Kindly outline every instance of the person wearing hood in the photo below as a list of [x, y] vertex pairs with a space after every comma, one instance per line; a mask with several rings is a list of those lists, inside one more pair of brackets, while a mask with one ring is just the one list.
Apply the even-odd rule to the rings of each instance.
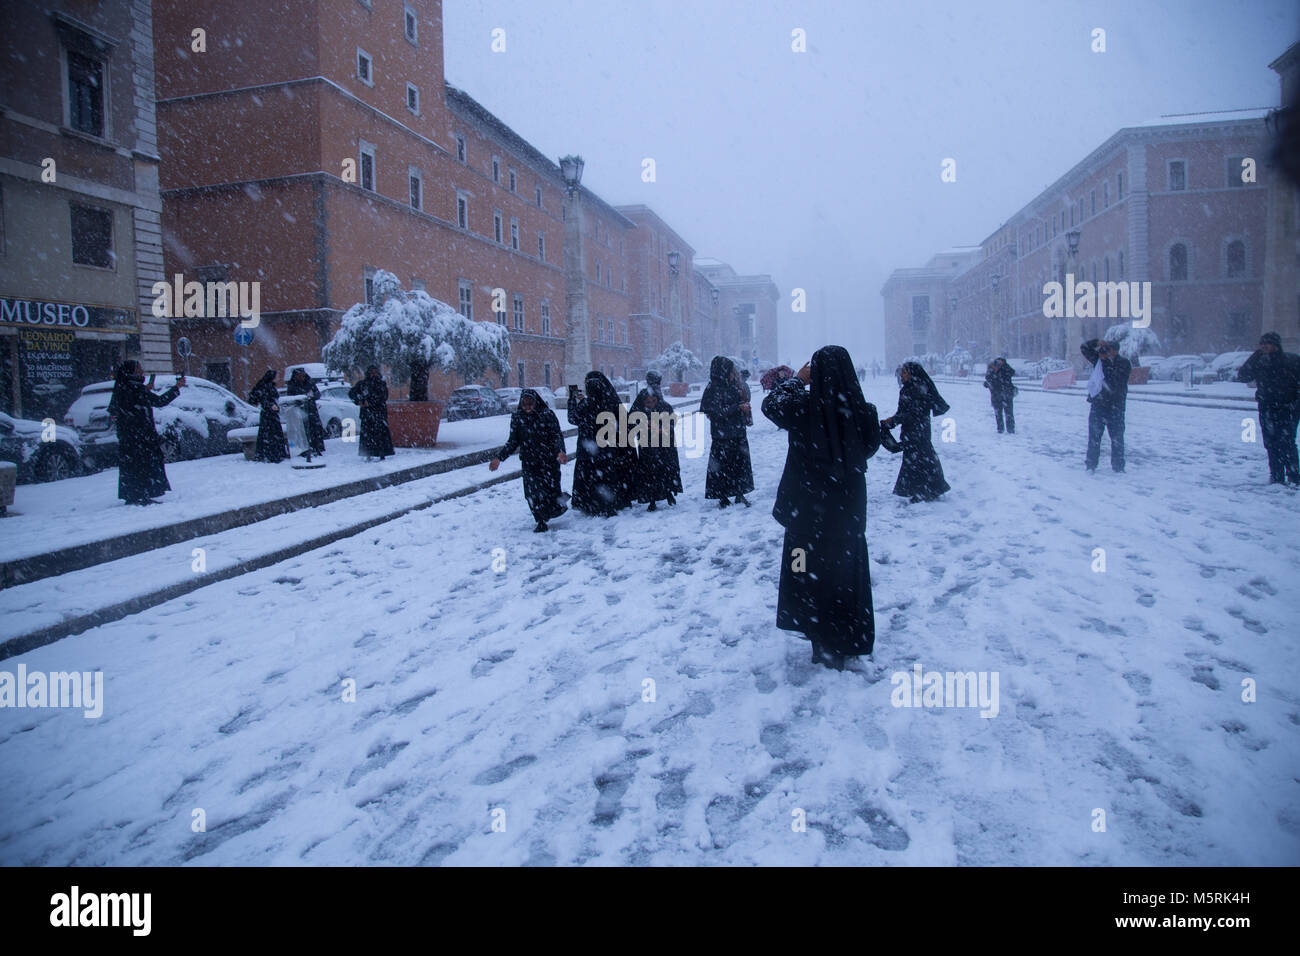
[[930, 418], [946, 414], [949, 407], [922, 366], [916, 362], [908, 361], [897, 370], [900, 387], [898, 408], [894, 416], [879, 422], [885, 431], [900, 424], [902, 462], [893, 492], [913, 502], [933, 500], [950, 490], [932, 441]]
[[[290, 396], [302, 395], [307, 396], [306, 400], [302, 403], [309, 446], [312, 454], [323, 455], [325, 451], [325, 429], [321, 420], [317, 403], [321, 393], [304, 368], [299, 367], [294, 370], [286, 387], [286, 394]], [[309, 453], [305, 449], [302, 454]]]
[[785, 529], [778, 597], [777, 627], [799, 633], [812, 644], [812, 661], [842, 670], [845, 658], [871, 653], [875, 644], [874, 613], [865, 536], [867, 501], [865, 472], [880, 443], [881, 430], [876, 408], [865, 401], [848, 351], [837, 345], [820, 348], [796, 376], [776, 385], [760, 406], [764, 415], [788, 434], [788, 452], [772, 515]]
[[173, 386], [160, 395], [145, 385], [144, 374], [138, 361], [128, 359], [117, 368], [108, 411], [118, 437], [119, 483], [118, 497], [130, 505], [147, 505], [157, 503], [154, 498], [171, 490], [165, 471], [164, 456], [153, 413], [154, 408], [166, 406], [176, 399], [186, 382], [182, 375]]
[[570, 384], [567, 411], [568, 422], [578, 427], [578, 436], [572, 498], [573, 506], [587, 514], [610, 517], [630, 504], [637, 465], [635, 449], [631, 447], [621, 426], [626, 422], [626, 414], [616, 391], [604, 373], [592, 371], [585, 376], [585, 392]]
[[1287, 483], [1300, 485], [1300, 463], [1297, 452], [1297, 427], [1300, 422], [1300, 355], [1282, 352], [1281, 337], [1273, 331], [1261, 336], [1258, 349], [1243, 363], [1236, 377], [1238, 381], [1255, 383], [1260, 428], [1267, 455], [1271, 483]]
[[533, 531], [540, 533], [548, 530], [547, 521], [566, 512], [568, 496], [562, 492], [560, 466], [568, 461], [558, 419], [534, 389], [523, 389], [517, 408], [511, 417], [508, 440], [490, 463], [490, 470], [495, 472], [502, 462], [517, 451], [521, 460], [524, 496], [537, 524]]
[[730, 497], [747, 506], [751, 504], [744, 495], [754, 489], [750, 453], [746, 432], [747, 423], [752, 425], [752, 414], [748, 389], [742, 387], [740, 374], [732, 361], [724, 356], [714, 356], [710, 368], [710, 380], [701, 397], [700, 410], [710, 421], [711, 446], [706, 479], [705, 499], [717, 499], [723, 509], [731, 504]]
[[1117, 342], [1092, 339], [1080, 346], [1081, 354], [1094, 366], [1087, 385], [1087, 392], [1090, 408], [1085, 466], [1089, 473], [1094, 473], [1100, 460], [1100, 444], [1103, 433], [1109, 430], [1111, 445], [1111, 467], [1117, 473], [1125, 472], [1125, 451], [1124, 440], [1127, 388], [1132, 367], [1129, 360], [1120, 355]]
[[1013, 398], [1017, 389], [1012, 380], [1015, 373], [1003, 357], [998, 357], [988, 367], [984, 381], [984, 388], [989, 389], [991, 402], [995, 413], [995, 418], [998, 433], [1004, 433], [1004, 415], [1005, 417], [1005, 431], [1014, 435], [1015, 429]]
[[279, 414], [278, 395], [275, 383], [275, 370], [269, 368], [249, 393], [248, 400], [250, 404], [259, 407], [260, 411], [255, 460], [263, 462], [277, 463], [290, 457], [288, 443], [283, 430]]
[[365, 456], [368, 461], [376, 457], [380, 460], [395, 454], [387, 416], [388, 385], [381, 375], [378, 365], [369, 365], [364, 377], [350, 388], [348, 398], [359, 407], [360, 422], [358, 454]]
[[[664, 399], [661, 387], [661, 375], [650, 370], [646, 375], [646, 387], [639, 392], [632, 404], [628, 419], [630, 432], [639, 444], [638, 456], [637, 497], [640, 502], [648, 504], [648, 511], [657, 511], [657, 501], [663, 499], [670, 505], [676, 505], [675, 495], [682, 492], [680, 466], [674, 431], [676, 416], [671, 404]], [[647, 417], [643, 429], [638, 414]]]

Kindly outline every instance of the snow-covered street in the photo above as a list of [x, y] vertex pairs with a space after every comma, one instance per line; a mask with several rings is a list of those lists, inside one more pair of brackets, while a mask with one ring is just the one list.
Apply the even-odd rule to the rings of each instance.
[[[673, 508], [603, 520], [570, 513], [536, 535], [517, 481], [439, 504], [346, 540], [4, 662], [4, 670], [104, 672], [104, 716], [87, 720], [80, 710], [0, 710], [0, 864], [271, 864], [1294, 864], [1300, 861], [1300, 666], [1297, 662], [1300, 497], [1268, 481], [1262, 445], [1243, 441], [1243, 411], [1130, 403], [1125, 473], [1083, 469], [1087, 406], [1082, 397], [1023, 392], [1016, 402], [1017, 435], [997, 435], [984, 388], [944, 383], [955, 441], [934, 440], [953, 491], [937, 503], [910, 504], [890, 494], [900, 461], [882, 449], [869, 465], [868, 539], [877, 620], [875, 660], [861, 672], [834, 672], [808, 663], [808, 645], [774, 626], [782, 530], [769, 515], [787, 442], [755, 409], [753, 507], [721, 509], [702, 499], [706, 457], [681, 458], [686, 493]], [[930, 671], [997, 675], [996, 716], [968, 707], [893, 707], [894, 673]], [[883, 418], [896, 408], [892, 377], [865, 382]]]

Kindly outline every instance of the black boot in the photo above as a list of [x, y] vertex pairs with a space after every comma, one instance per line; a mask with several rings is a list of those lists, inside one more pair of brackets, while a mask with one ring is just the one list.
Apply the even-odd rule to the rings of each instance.
[[742, 494], [736, 495], [736, 502], [743, 504], [747, 507], [751, 507], [751, 502]]
[[668, 493], [667, 498], [667, 504], [671, 506], [676, 504], [676, 499], [672, 493]]
[[651, 501], [647, 509], [648, 512], [653, 512], [657, 511], [656, 501]]
[[547, 523], [544, 521], [539, 521], [534, 529], [534, 533], [540, 533], [549, 530]]
[[724, 508], [728, 507], [731, 503], [728, 498], [722, 497], [719, 501], [719, 507]]

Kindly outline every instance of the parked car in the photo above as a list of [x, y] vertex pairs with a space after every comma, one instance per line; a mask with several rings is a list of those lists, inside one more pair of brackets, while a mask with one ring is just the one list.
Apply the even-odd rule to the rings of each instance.
[[[169, 406], [154, 409], [155, 426], [162, 440], [164, 456], [168, 462], [228, 453], [227, 436], [229, 429], [258, 425], [259, 411], [223, 387], [205, 379], [188, 377], [186, 386]], [[117, 463], [117, 435], [107, 411], [114, 385], [111, 381], [87, 385], [65, 415], [65, 423], [75, 428], [82, 442], [82, 453], [89, 466], [96, 468], [111, 467]], [[154, 385], [155, 390], [165, 390], [175, 383], [177, 375], [157, 375]]]
[[465, 419], [482, 418], [508, 413], [506, 404], [493, 389], [485, 385], [467, 385], [454, 390], [449, 397], [442, 419], [449, 422]]
[[524, 389], [515, 387], [497, 388], [495, 391], [497, 395], [506, 405], [508, 411], [512, 413], [517, 409], [519, 400]]
[[359, 434], [360, 409], [349, 397], [350, 386], [345, 382], [323, 382], [317, 384], [321, 396], [316, 405], [328, 437], [335, 438], [342, 436], [344, 422], [350, 420], [352, 424], [353, 434]]
[[1182, 380], [1185, 376], [1186, 370], [1190, 368], [1194, 377], [1198, 370], [1204, 367], [1206, 363], [1197, 355], [1183, 354], [1161, 359], [1154, 363], [1150, 363], [1152, 368], [1151, 377], [1158, 380], [1175, 381]]
[[53, 425], [52, 440], [43, 440], [49, 434], [43, 422], [15, 418], [0, 412], [0, 460], [11, 462], [17, 467], [17, 483], [52, 481], [81, 474], [86, 470], [82, 455], [82, 444], [75, 430], [65, 426]]
[[557, 395], [549, 387], [543, 386], [534, 386], [533, 389], [551, 409], [555, 409], [559, 407], [557, 403]]
[[1232, 381], [1243, 364], [1254, 353], [1247, 351], [1235, 351], [1221, 354], [1213, 359], [1206, 367], [1205, 372], [1213, 375], [1208, 381]]

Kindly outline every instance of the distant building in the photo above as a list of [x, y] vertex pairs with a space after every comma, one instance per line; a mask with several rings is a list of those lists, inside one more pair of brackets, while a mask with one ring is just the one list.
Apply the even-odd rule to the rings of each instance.
[[721, 353], [741, 359], [749, 369], [765, 368], [780, 363], [777, 306], [780, 292], [769, 274], [740, 275], [729, 265], [714, 259], [701, 259], [695, 264], [698, 270], [720, 293], [719, 309], [721, 333]]
[[981, 249], [977, 246], [952, 249], [935, 255], [924, 267], [893, 270], [882, 291], [885, 311], [885, 360], [893, 368], [911, 355], [948, 354], [958, 343], [969, 349], [977, 330], [957, 325], [955, 313], [954, 280], [981, 258]]
[[64, 1], [37, 4], [5, 3], [5, 28], [0, 40], [0, 71], [5, 77], [0, 125], [0, 408], [19, 417], [59, 420], [85, 384], [111, 378], [115, 365], [127, 358], [138, 358], [147, 371], [171, 371], [171, 353], [166, 321], [152, 316], [153, 285], [163, 277], [153, 75], [153, 16], [148, 0], [102, 0], [96, 3]]

